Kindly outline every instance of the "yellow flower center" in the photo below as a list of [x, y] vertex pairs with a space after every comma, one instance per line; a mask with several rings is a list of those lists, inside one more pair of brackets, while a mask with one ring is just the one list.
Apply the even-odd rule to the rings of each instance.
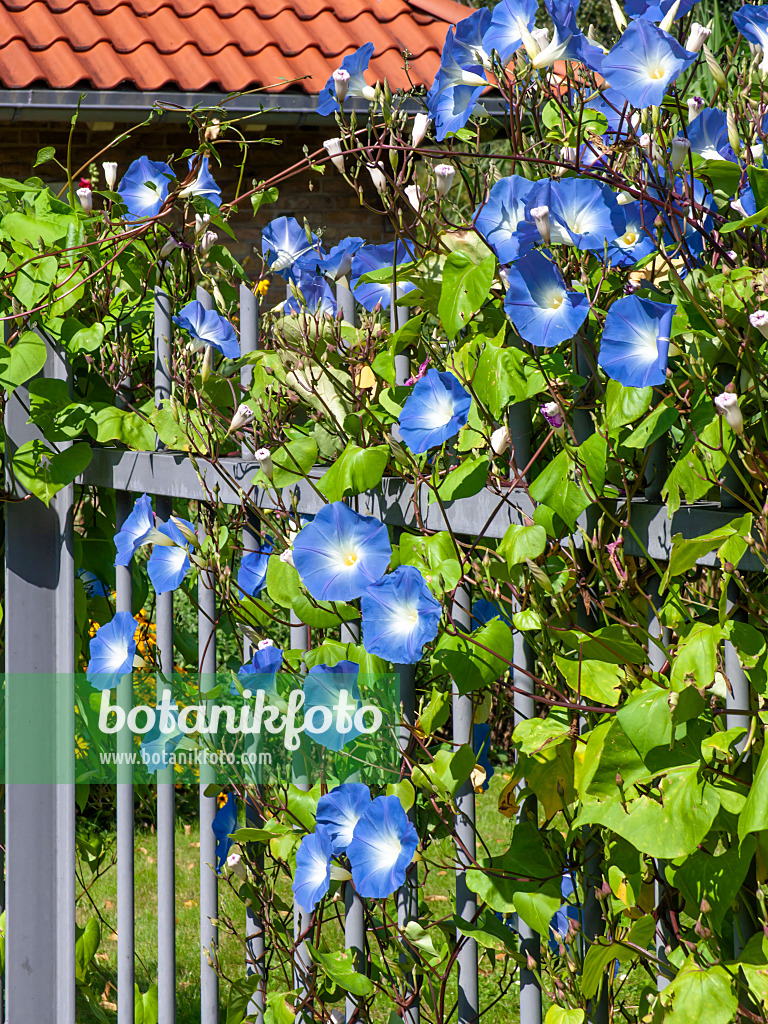
[[664, 76], [664, 68], [658, 64], [655, 68], [651, 69], [650, 77], [655, 80], [661, 80]]
[[352, 566], [357, 563], [358, 557], [357, 553], [353, 552], [349, 552], [344, 555], [344, 564], [347, 566]]
[[551, 308], [556, 309], [560, 308], [563, 303], [563, 296], [556, 296], [551, 299], [550, 304]]
[[629, 230], [631, 231], [627, 231], [622, 240], [625, 245], [630, 246], [634, 245], [638, 241], [638, 236], [636, 232]]

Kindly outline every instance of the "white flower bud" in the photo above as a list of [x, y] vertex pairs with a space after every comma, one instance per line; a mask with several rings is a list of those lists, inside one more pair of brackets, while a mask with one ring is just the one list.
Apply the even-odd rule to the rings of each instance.
[[545, 245], [549, 245], [551, 234], [549, 212], [549, 206], [543, 205], [531, 209], [530, 213], [536, 227]]
[[346, 70], [340, 68], [333, 72], [334, 87], [338, 103], [342, 104], [348, 90], [349, 85], [350, 75]]
[[675, 1], [659, 24], [659, 28], [668, 34], [671, 30], [677, 15], [681, 0], [675, 0]]
[[617, 193], [617, 201], [619, 205], [626, 205], [636, 201], [636, 197], [625, 191]]
[[698, 95], [687, 99], [688, 115], [689, 123], [693, 122], [703, 110], [706, 105], [704, 99]]
[[413, 147], [418, 147], [425, 138], [430, 122], [430, 116], [426, 113], [419, 113], [414, 116], [411, 133], [411, 143]]
[[575, 163], [577, 156], [577, 150], [575, 147], [567, 146], [563, 146], [560, 150], [559, 157], [561, 163], [567, 164], [571, 164]]
[[768, 338], [768, 311], [760, 310], [750, 314], [749, 319], [750, 324], [760, 332], [764, 337]]
[[76, 190], [76, 194], [83, 210], [87, 213], [92, 213], [93, 197], [92, 189], [86, 187], [81, 187]]
[[209, 142], [216, 141], [219, 137], [221, 130], [220, 122], [218, 118], [213, 118], [210, 124], [206, 128], [204, 134], [205, 140]]
[[117, 162], [106, 161], [102, 163], [106, 186], [109, 190], [113, 191], [116, 183], [118, 166]]
[[699, 52], [704, 43], [709, 39], [712, 29], [695, 22], [690, 26], [689, 35], [685, 44], [685, 48], [689, 51], [694, 52]]
[[173, 235], [169, 235], [158, 254], [160, 259], [165, 259], [177, 248], [179, 248], [179, 244], [177, 240]]
[[218, 234], [211, 230], [205, 232], [200, 240], [200, 249], [202, 254], [207, 253], [210, 249], [218, 240]]
[[375, 164], [366, 164], [374, 186], [380, 195], [385, 194], [387, 190], [387, 182], [382, 163]]
[[210, 221], [210, 214], [205, 214], [201, 215], [197, 213], [195, 215], [195, 235], [198, 235], [205, 231]]
[[263, 472], [268, 479], [272, 480], [273, 474], [273, 465], [271, 457], [271, 451], [267, 448], [260, 448], [255, 453], [255, 457], [259, 463], [261, 471]]
[[749, 216], [749, 215], [744, 207], [742, 199], [731, 200], [730, 206], [742, 217], [745, 218]]
[[291, 549], [287, 549], [281, 553], [280, 557], [280, 561], [288, 564], [294, 567], [293, 553]]
[[229, 854], [226, 863], [227, 869], [242, 880], [246, 880], [247, 876], [246, 868], [242, 861], [241, 855], [235, 851]]
[[442, 164], [438, 164], [434, 169], [436, 184], [436, 190], [438, 197], [442, 198], [448, 193], [452, 186], [455, 175], [455, 169], [452, 165]]
[[739, 399], [737, 395], [732, 393], [725, 392], [714, 398], [714, 403], [718, 413], [723, 416], [726, 422], [736, 434], [741, 435], [743, 432], [743, 419], [741, 411], [739, 407]]
[[422, 193], [417, 184], [412, 184], [404, 188], [404, 195], [411, 206], [418, 211], [421, 205]]
[[539, 51], [543, 51], [548, 45], [550, 41], [549, 34], [549, 30], [546, 26], [541, 28], [534, 28], [531, 33], [531, 35], [539, 49]]
[[504, 454], [512, 445], [512, 439], [508, 427], [505, 425], [496, 429], [491, 435], [490, 444], [491, 448], [495, 455], [500, 456]]
[[230, 434], [242, 429], [250, 424], [255, 419], [255, 414], [251, 408], [246, 404], [240, 404], [237, 409], [231, 422], [228, 432]]
[[342, 174], [345, 168], [344, 161], [344, 157], [340, 138], [334, 138], [325, 141], [323, 145], [326, 151], [329, 155], [334, 166]]
[[673, 139], [671, 146], [670, 163], [671, 168], [674, 172], [678, 171], [685, 161], [690, 150], [690, 141], [683, 137], [679, 136]]
[[258, 650], [262, 650], [275, 647], [275, 644], [273, 640], [268, 638], [266, 638], [258, 642], [257, 647]]

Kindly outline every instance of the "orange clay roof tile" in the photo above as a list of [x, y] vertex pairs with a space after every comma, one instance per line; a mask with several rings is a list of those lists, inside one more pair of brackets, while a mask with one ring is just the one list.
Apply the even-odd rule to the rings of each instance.
[[0, 0], [0, 86], [13, 89], [39, 84], [63, 89], [86, 85], [102, 90], [129, 86], [146, 92], [174, 86], [188, 92], [211, 88], [232, 92], [263, 85], [277, 92], [289, 88], [317, 94], [342, 58], [370, 40], [375, 45], [369, 80], [386, 78], [394, 89], [408, 87], [402, 51], [410, 53], [412, 82], [431, 85], [447, 30], [473, 10], [451, 0], [191, 0], [19, 0]]

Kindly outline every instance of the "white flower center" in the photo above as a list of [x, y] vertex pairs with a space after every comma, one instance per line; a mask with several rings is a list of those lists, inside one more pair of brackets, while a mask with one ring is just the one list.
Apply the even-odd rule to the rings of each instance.
[[454, 413], [453, 400], [447, 395], [439, 397], [435, 400], [425, 419], [427, 426], [433, 429], [443, 426], [450, 421]]
[[389, 869], [397, 862], [402, 850], [401, 842], [398, 836], [392, 833], [382, 834], [377, 845], [377, 851], [379, 855], [382, 867]]

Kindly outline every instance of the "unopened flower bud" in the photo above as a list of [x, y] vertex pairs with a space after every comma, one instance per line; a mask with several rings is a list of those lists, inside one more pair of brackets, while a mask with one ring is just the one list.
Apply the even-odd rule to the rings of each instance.
[[366, 164], [374, 186], [380, 195], [385, 194], [387, 190], [387, 180], [383, 170], [383, 166], [380, 162], [376, 164]]
[[737, 124], [733, 112], [729, 109], [726, 115], [726, 120], [728, 140], [735, 155], [738, 157], [742, 147], [741, 140], [739, 136]]
[[218, 234], [211, 230], [205, 232], [200, 240], [200, 250], [202, 254], [206, 254], [218, 239]]
[[275, 647], [275, 644], [273, 640], [268, 638], [265, 638], [258, 642], [257, 647], [258, 650], [263, 650], [269, 648]]
[[76, 190], [76, 194], [83, 210], [87, 213], [92, 213], [93, 197], [92, 188], [82, 187]]
[[271, 480], [273, 476], [273, 466], [270, 449], [266, 448], [260, 448], [255, 453], [255, 457], [259, 463], [261, 470], [267, 478]]
[[673, 139], [671, 146], [670, 163], [671, 168], [674, 172], [678, 171], [685, 161], [690, 150], [690, 143], [688, 139], [679, 136]]
[[709, 70], [716, 84], [722, 88], [725, 88], [727, 83], [726, 77], [720, 65], [712, 53], [707, 46], [703, 43], [702, 51]]
[[102, 164], [106, 185], [109, 190], [113, 191], [115, 187], [118, 167], [117, 162], [107, 161]]
[[437, 195], [441, 198], [447, 194], [452, 186], [455, 175], [455, 169], [452, 165], [440, 164], [434, 167]]
[[246, 868], [242, 861], [241, 855], [235, 851], [229, 854], [226, 863], [227, 869], [242, 880], [246, 880], [247, 876]]
[[422, 197], [422, 193], [417, 184], [412, 184], [405, 187], [403, 191], [406, 198], [409, 203], [416, 211], [420, 209]]
[[430, 116], [426, 113], [418, 113], [414, 116], [411, 133], [411, 143], [413, 147], [418, 147], [425, 138], [430, 122]]
[[681, 0], [675, 0], [675, 1], [659, 23], [659, 28], [663, 31], [669, 33], [671, 30], [677, 15]]
[[560, 436], [564, 436], [564, 421], [559, 407], [556, 402], [552, 401], [540, 406], [540, 412], [550, 427]]
[[684, 47], [689, 51], [698, 53], [709, 38], [712, 30], [698, 23], [694, 22], [690, 28], [688, 37]]
[[531, 209], [530, 213], [536, 227], [545, 245], [550, 244], [551, 231], [549, 213], [549, 206], [543, 205]]
[[249, 425], [255, 419], [255, 414], [251, 408], [246, 404], [240, 404], [237, 409], [229, 427], [228, 434], [234, 433]]
[[759, 310], [749, 315], [749, 321], [751, 325], [760, 332], [763, 337], [768, 338], [768, 312], [763, 310]]
[[195, 215], [195, 234], [198, 235], [205, 231], [210, 221], [210, 214], [205, 214], [201, 215], [197, 213]]
[[546, 26], [541, 28], [535, 28], [531, 31], [531, 35], [540, 51], [544, 50], [550, 42], [549, 34], [549, 30]]
[[631, 195], [629, 192], [624, 191], [617, 193], [617, 201], [619, 205], [627, 205], [636, 201], [636, 197]]
[[348, 90], [350, 75], [345, 69], [340, 68], [333, 72], [333, 78], [336, 97], [339, 103], [342, 104]]
[[725, 420], [734, 432], [740, 436], [743, 432], [743, 419], [739, 404], [738, 396], [732, 393], [725, 392], [715, 397], [714, 402], [716, 408], [719, 414], [723, 416]]
[[280, 557], [280, 561], [288, 564], [294, 567], [293, 553], [291, 549], [287, 549], [281, 553]]
[[340, 138], [332, 138], [323, 143], [324, 148], [331, 158], [331, 161], [336, 169], [341, 173], [345, 171], [344, 156]]
[[698, 95], [687, 99], [688, 115], [689, 123], [693, 122], [703, 110], [706, 105], [704, 99]]
[[490, 444], [491, 448], [495, 455], [500, 456], [504, 454], [512, 445], [512, 439], [508, 427], [505, 425], [496, 429], [491, 435]]
[[201, 370], [201, 380], [204, 385], [209, 378], [212, 370], [213, 348], [208, 344], [205, 348], [203, 363]]
[[220, 121], [216, 118], [213, 118], [210, 124], [206, 128], [204, 134], [205, 140], [212, 143], [218, 139], [221, 131]]
[[169, 235], [165, 242], [159, 251], [159, 259], [165, 259], [177, 248], [179, 248], [179, 243], [173, 235]]

